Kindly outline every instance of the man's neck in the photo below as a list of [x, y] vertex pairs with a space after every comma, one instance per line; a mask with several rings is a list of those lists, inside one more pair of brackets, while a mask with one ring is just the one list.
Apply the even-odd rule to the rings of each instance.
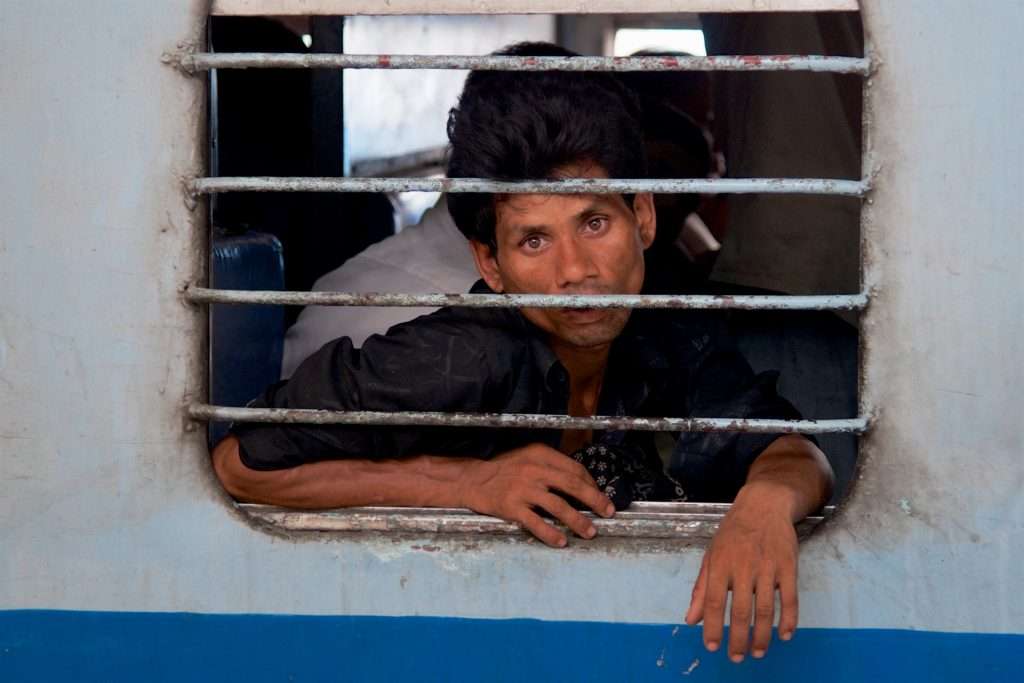
[[570, 405], [585, 412], [570, 412], [570, 414], [591, 415], [595, 413], [609, 355], [610, 344], [589, 348], [583, 348], [567, 345], [554, 338], [549, 341], [553, 351], [567, 371], [570, 379]]
[[[610, 349], [610, 345], [591, 348], [581, 348], [564, 344], [552, 339], [550, 343], [554, 352], [569, 374], [569, 385], [568, 414], [572, 416], [592, 416], [596, 413]], [[565, 454], [571, 454], [591, 441], [593, 437], [591, 430], [569, 430], [562, 433], [560, 448]]]

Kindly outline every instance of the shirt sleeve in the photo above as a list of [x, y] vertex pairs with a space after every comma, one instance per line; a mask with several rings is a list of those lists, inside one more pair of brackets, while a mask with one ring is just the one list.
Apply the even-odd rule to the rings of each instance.
[[[495, 341], [488, 338], [488, 330], [477, 324], [468, 324], [449, 308], [438, 312], [390, 329], [387, 335], [373, 335], [357, 350], [346, 336], [329, 343], [299, 365], [291, 379], [273, 385], [249, 406], [253, 407], [361, 411], [480, 411], [489, 409], [488, 396], [501, 395], [502, 372], [494, 369], [487, 349]], [[248, 467], [259, 470], [283, 469], [315, 461], [346, 458], [393, 458], [425, 453], [439, 453], [485, 457], [490, 454], [474, 452], [481, 442], [478, 429], [446, 429], [442, 427], [418, 427], [236, 423], [231, 431], [240, 440], [242, 461]]]
[[[719, 329], [696, 337], [690, 348], [696, 351], [690, 363], [685, 383], [683, 414], [693, 417], [721, 417], [747, 419], [801, 419], [801, 414], [790, 402], [778, 394], [776, 386], [779, 373], [772, 371], [755, 374], [747, 361]], [[783, 434], [776, 433], [711, 432], [689, 432], [681, 435], [675, 446], [670, 463], [670, 473], [682, 481], [691, 500], [731, 502], [744, 483], [750, 466], [766, 447]]]

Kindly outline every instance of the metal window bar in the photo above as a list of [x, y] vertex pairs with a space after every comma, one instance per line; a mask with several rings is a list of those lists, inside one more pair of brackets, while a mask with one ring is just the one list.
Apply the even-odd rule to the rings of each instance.
[[867, 430], [869, 420], [863, 417], [842, 419], [818, 420], [750, 419], [732, 418], [623, 417], [611, 416], [578, 417], [563, 415], [506, 413], [462, 413], [399, 411], [348, 411], [304, 409], [235, 408], [196, 403], [188, 407], [189, 416], [197, 420], [238, 421], [278, 424], [386, 426], [425, 426], [591, 430], [622, 430], [678, 432], [726, 432], [806, 434], [844, 433], [859, 434]]
[[[290, 531], [364, 532], [369, 531], [417, 534], [470, 534], [521, 535], [523, 530], [517, 525], [497, 518], [479, 515], [467, 509], [443, 508], [361, 507], [309, 512], [264, 505], [242, 504], [240, 508], [259, 520]], [[683, 539], [711, 539], [729, 508], [729, 504], [703, 503], [661, 503], [637, 501], [608, 520], [586, 511], [581, 512], [597, 527], [599, 538]], [[808, 517], [797, 525], [798, 537], [806, 537], [811, 530], [834, 513], [834, 507], [828, 506], [818, 515]]]
[[[632, 58], [586, 57], [456, 56], [227, 53], [187, 53], [166, 58], [188, 73], [224, 68], [442, 69], [532, 71], [808, 71], [870, 75], [871, 61], [866, 58], [807, 56], [647, 57]], [[768, 178], [734, 179], [580, 179], [508, 182], [483, 179], [414, 178], [205, 177], [192, 180], [186, 189], [193, 195], [241, 191], [272, 192], [376, 192], [591, 193], [653, 192], [658, 193], [772, 193], [864, 197], [871, 189], [867, 175], [860, 180]], [[218, 420], [290, 424], [333, 424], [568, 429], [621, 429], [655, 431], [732, 431], [762, 433], [865, 433], [871, 421], [865, 416], [833, 420], [796, 420], [705, 418], [578, 417], [551, 415], [303, 410], [236, 408], [195, 403], [187, 408], [191, 419]], [[338, 292], [283, 292], [220, 290], [196, 286], [186, 288], [185, 299], [192, 303], [287, 305], [524, 307], [610, 307], [696, 309], [795, 310], [862, 310], [868, 303], [867, 292], [849, 295], [803, 296], [586, 295], [362, 294]], [[473, 515], [467, 525], [479, 531], [479, 524], [507, 524]], [[358, 511], [346, 511], [348, 520], [360, 520]], [[366, 529], [369, 522], [361, 519], [353, 528]], [[320, 514], [316, 528], [324, 530]], [[643, 521], [648, 531], [657, 528]]]
[[196, 178], [189, 183], [188, 189], [193, 195], [237, 192], [421, 192], [517, 194], [532, 193], [559, 194], [626, 193], [650, 192], [654, 193], [791, 194], [863, 197], [870, 189], [870, 180], [792, 178], [650, 179], [606, 179], [578, 178], [559, 180], [502, 181], [476, 178], [292, 177], [245, 177], [210, 177]]
[[761, 72], [796, 71], [869, 75], [871, 64], [867, 58], [831, 57], [816, 55], [776, 55], [613, 57], [580, 56], [574, 57], [484, 55], [477, 56], [447, 55], [375, 54], [371, 55], [290, 53], [200, 53], [182, 53], [175, 60], [180, 68], [188, 73], [218, 69], [281, 68], [302, 69], [424, 69], [461, 70], [609, 72], [736, 71]]
[[640, 14], [693, 12], [796, 12], [819, 11], [859, 11], [859, 0], [647, 0], [641, 3], [629, 0], [590, 0], [572, 3], [572, 8], [563, 0], [399, 0], [300, 0], [213, 0], [209, 12], [214, 15], [259, 16], [301, 15], [389, 15], [412, 14], [432, 15], [443, 14], [553, 14], [566, 13], [571, 10], [571, 14], [604, 14], [609, 13]]
[[184, 296], [187, 301], [197, 304], [359, 306], [400, 307], [433, 307], [456, 306], [470, 308], [497, 308], [520, 307], [547, 308], [638, 308], [706, 310], [863, 310], [870, 300], [867, 294], [801, 296], [793, 295], [555, 295], [531, 294], [453, 294], [441, 293], [419, 294], [391, 293], [311, 292], [257, 290], [224, 290], [194, 286], [186, 289]]

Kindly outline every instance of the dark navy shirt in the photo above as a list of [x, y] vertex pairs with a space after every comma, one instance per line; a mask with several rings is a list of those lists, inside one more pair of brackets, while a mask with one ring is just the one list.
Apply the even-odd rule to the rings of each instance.
[[[445, 308], [368, 338], [360, 350], [344, 337], [329, 343], [301, 364], [290, 379], [273, 385], [251, 407], [384, 411], [423, 411], [566, 414], [569, 400], [569, 375], [546, 342], [544, 334], [515, 309]], [[713, 312], [634, 310], [627, 325], [612, 346], [598, 407], [598, 415], [765, 418], [798, 419], [800, 413], [775, 391], [776, 372], [757, 375], [724, 335], [719, 316]], [[558, 448], [561, 432], [553, 429], [319, 425], [281, 425], [246, 423], [231, 428], [240, 441], [242, 462], [254, 470], [274, 470], [330, 459], [355, 458], [379, 459], [428, 454], [487, 458], [536, 441]], [[730, 500], [745, 480], [748, 466], [778, 434], [696, 433], [679, 436], [669, 471], [683, 482], [691, 500]], [[655, 452], [651, 432], [595, 432], [595, 441], [608, 444], [628, 443]]]

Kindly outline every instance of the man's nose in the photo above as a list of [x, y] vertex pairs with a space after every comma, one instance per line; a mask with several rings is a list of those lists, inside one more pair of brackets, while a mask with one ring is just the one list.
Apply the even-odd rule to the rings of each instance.
[[570, 288], [581, 283], [597, 275], [596, 264], [588, 247], [575, 239], [562, 240], [558, 250], [558, 281], [561, 288]]

